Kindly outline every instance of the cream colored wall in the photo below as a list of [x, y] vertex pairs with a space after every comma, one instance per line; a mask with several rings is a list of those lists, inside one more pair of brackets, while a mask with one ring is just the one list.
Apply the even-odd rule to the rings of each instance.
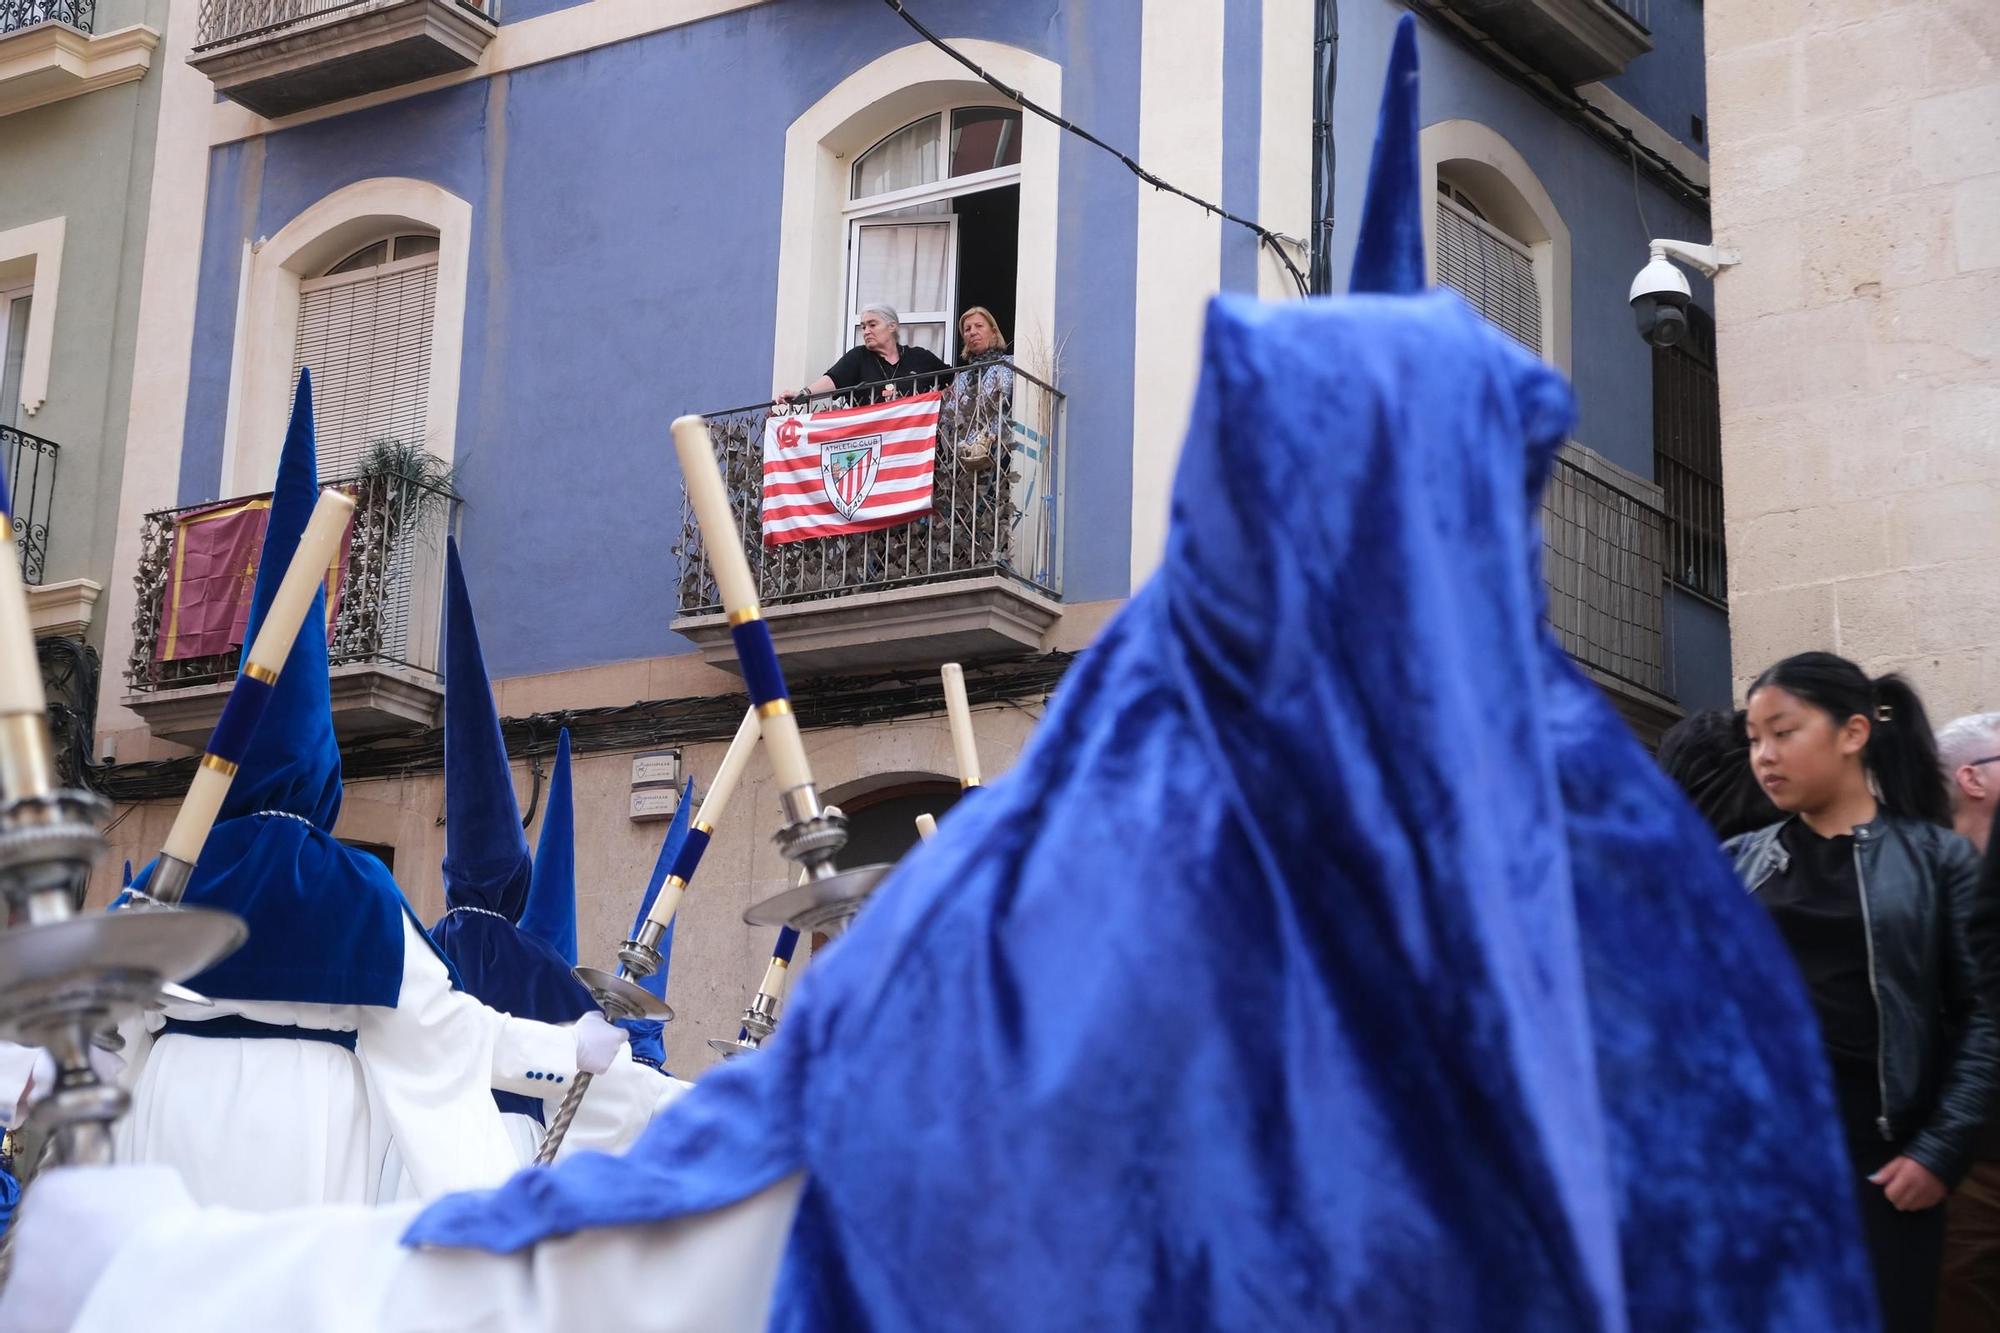
[[[679, 912], [668, 997], [678, 1016], [666, 1031], [670, 1068], [687, 1077], [712, 1063], [706, 1039], [735, 1036], [738, 1018], [762, 974], [776, 932], [742, 924], [742, 910], [788, 885], [787, 867], [771, 839], [780, 825], [777, 787], [767, 760], [756, 756]], [[663, 822], [633, 822], [628, 814], [632, 751], [581, 755], [573, 765], [580, 951], [584, 962], [613, 968], [616, 945], [625, 938], [668, 826]], [[444, 848], [442, 775], [348, 783], [337, 833], [345, 838], [395, 846], [397, 878], [423, 922], [434, 922], [444, 909], [440, 865]], [[806, 732], [817, 781], [834, 801], [851, 791], [927, 775], [947, 779], [955, 772], [949, 735], [942, 716], [860, 728]], [[123, 807], [92, 895], [93, 904], [109, 901], [124, 859], [139, 865], [155, 853], [173, 817], [172, 804]], [[1009, 769], [1025, 743], [1040, 706], [977, 708], [973, 722], [988, 780]], [[683, 747], [684, 772], [706, 787], [726, 747], [720, 742]], [[532, 786], [526, 762], [514, 765], [516, 795], [525, 807]], [[794, 985], [810, 984], [810, 961], [796, 970]], [[538, 838], [542, 812], [527, 836]]]
[[1715, 235], [1744, 259], [1716, 283], [1734, 666], [1739, 687], [1771, 660], [1805, 648], [1830, 647], [1875, 670], [1904, 669], [1924, 692], [1936, 719], [2000, 706], [2000, 192], [2000, 9], [1987, 0], [1735, 0], [1706, 9]]

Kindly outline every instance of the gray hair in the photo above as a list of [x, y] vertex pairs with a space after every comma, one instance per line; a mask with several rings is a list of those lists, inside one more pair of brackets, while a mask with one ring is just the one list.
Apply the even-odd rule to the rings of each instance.
[[861, 315], [875, 314], [892, 327], [899, 327], [900, 323], [898, 312], [890, 305], [878, 302], [865, 305], [861, 311]]
[[1974, 759], [1986, 757], [2000, 751], [2000, 711], [1968, 715], [1957, 719], [1938, 730], [1936, 737], [1941, 766], [1947, 776]]

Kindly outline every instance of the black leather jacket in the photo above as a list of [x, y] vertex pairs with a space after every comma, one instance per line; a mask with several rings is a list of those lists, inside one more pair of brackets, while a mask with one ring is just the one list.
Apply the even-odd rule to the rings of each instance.
[[[1871, 980], [1880, 1026], [1877, 1068], [1884, 1106], [1877, 1124], [1885, 1140], [1909, 1139], [1903, 1150], [1949, 1186], [1955, 1186], [1973, 1161], [1990, 1108], [2000, 1094], [2000, 1030], [1980, 997], [1987, 992], [1967, 929], [1976, 915], [1979, 867], [1972, 845], [1950, 830], [1885, 813], [1853, 831], [1869, 948]], [[1779, 837], [1783, 823], [1732, 839], [1724, 848], [1753, 895], [1790, 858]]]

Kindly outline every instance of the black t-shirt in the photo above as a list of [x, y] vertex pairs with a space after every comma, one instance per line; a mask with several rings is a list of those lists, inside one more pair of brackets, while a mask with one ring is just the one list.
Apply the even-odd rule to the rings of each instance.
[[[945, 372], [949, 369], [935, 354], [920, 346], [901, 346], [897, 364], [892, 364], [862, 344], [850, 349], [825, 372], [840, 390], [863, 390], [854, 395], [858, 402], [880, 402], [880, 390], [869, 387], [915, 375], [929, 375], [933, 372]], [[929, 392], [941, 386], [942, 376], [897, 385], [900, 396]]]
[[1791, 861], [1786, 869], [1771, 876], [1759, 893], [1799, 967], [1821, 1027], [1822, 1038], [1838, 1074], [1866, 1075], [1867, 1085], [1873, 1086], [1880, 1027], [1869, 976], [1869, 946], [1852, 835], [1822, 838], [1801, 820], [1788, 821], [1778, 836]]

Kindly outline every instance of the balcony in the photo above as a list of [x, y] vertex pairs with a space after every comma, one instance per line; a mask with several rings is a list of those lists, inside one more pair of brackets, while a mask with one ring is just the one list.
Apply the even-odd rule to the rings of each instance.
[[201, 0], [196, 45], [188, 61], [211, 79], [219, 93], [263, 116], [276, 117], [470, 68], [498, 31], [484, 4], [458, 0]]
[[1682, 714], [1670, 695], [1665, 609], [1666, 526], [1656, 487], [1588, 451], [1570, 445], [1559, 455], [1543, 500], [1544, 575], [1548, 586], [1548, 615], [1566, 652], [1605, 690], [1636, 733], [1650, 745]]
[[[379, 472], [328, 483], [356, 497], [357, 507], [340, 573], [329, 645], [335, 732], [344, 740], [360, 740], [434, 726], [441, 720], [442, 696], [438, 648], [444, 543], [459, 502], [449, 489], [398, 475]], [[196, 607], [207, 599], [188, 582], [192, 529], [255, 509], [269, 494], [146, 514], [143, 522], [133, 646], [126, 670], [129, 693], [123, 700], [158, 737], [196, 748], [207, 739], [235, 677], [242, 653], [240, 622], [216, 645], [216, 625], [228, 629], [227, 615], [197, 633]], [[252, 566], [221, 594], [229, 606], [246, 605]], [[217, 568], [218, 543], [207, 537], [209, 567]], [[196, 652], [189, 652], [182, 636], [193, 637]], [[261, 524], [247, 535], [260, 540]]]
[[[887, 529], [766, 546], [761, 539], [763, 445], [767, 423], [793, 413], [846, 405], [834, 394], [799, 407], [767, 403], [710, 415], [708, 420], [767, 619], [788, 671], [801, 675], [926, 668], [951, 660], [987, 660], [1034, 653], [1061, 612], [1061, 452], [1065, 401], [1063, 393], [1006, 360], [905, 386], [920, 391], [943, 379], [931, 514]], [[736, 657], [699, 530], [684, 502], [680, 538], [679, 616], [671, 626], [697, 644], [705, 661], [735, 671]]]
[[92, 35], [95, 0], [0, 0], [0, 117], [144, 77], [160, 37], [155, 30], [137, 24], [100, 35]]
[[51, 512], [60, 448], [56, 443], [10, 427], [0, 427], [0, 467], [4, 467], [15, 507], [10, 535], [27, 589], [31, 628], [39, 640], [54, 637], [82, 638], [89, 626], [101, 585], [82, 577], [49, 584], [45, 579], [49, 547]]
[[1623, 73], [1631, 61], [1652, 50], [1649, 17], [1650, 0], [1442, 0], [1447, 7], [1519, 59], [1571, 87]]

